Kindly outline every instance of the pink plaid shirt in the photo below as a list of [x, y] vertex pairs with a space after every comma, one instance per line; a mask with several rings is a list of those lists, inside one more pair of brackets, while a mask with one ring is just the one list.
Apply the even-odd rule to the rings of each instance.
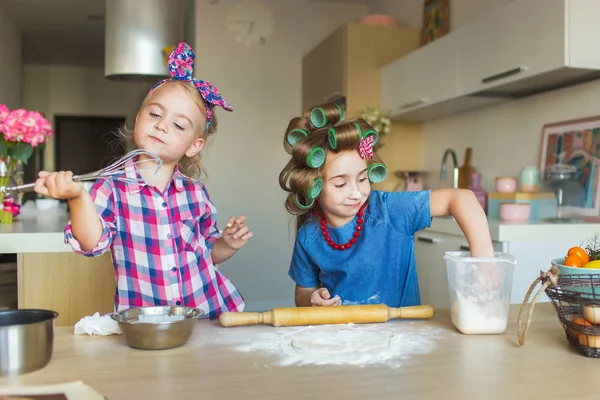
[[[115, 296], [115, 307], [117, 311], [133, 307], [163, 305], [182, 305], [199, 308], [204, 311], [204, 317], [215, 318], [225, 311], [243, 311], [244, 301], [241, 295], [231, 282], [212, 262], [211, 250], [216, 240], [222, 236], [217, 227], [216, 208], [211, 202], [205, 187], [201, 182], [186, 177], [177, 170], [163, 194], [155, 187], [143, 184], [130, 184], [110, 178], [101, 179], [95, 182], [90, 192], [102, 223], [103, 231], [97, 247], [90, 251], [83, 251], [72, 233], [71, 222], [65, 227], [65, 238], [75, 252], [90, 257], [101, 255], [110, 247], [117, 285]], [[130, 161], [126, 166], [128, 176], [136, 175], [135, 168]]]

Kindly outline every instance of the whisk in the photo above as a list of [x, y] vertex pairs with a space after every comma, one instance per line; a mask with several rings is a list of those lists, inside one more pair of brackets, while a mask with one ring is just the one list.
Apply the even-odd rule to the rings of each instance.
[[[74, 175], [72, 179], [76, 182], [89, 181], [94, 181], [100, 178], [112, 177], [116, 180], [128, 183], [144, 183], [147, 179], [151, 179], [157, 175], [162, 164], [162, 160], [154, 153], [146, 150], [138, 149], [131, 151], [118, 160], [106, 167], [97, 171], [80, 175]], [[151, 158], [142, 160], [138, 159], [133, 161], [137, 172], [144, 171], [154, 171], [150, 177], [142, 178], [136, 173], [134, 177], [130, 177], [126, 176], [126, 172], [124, 167], [126, 162], [140, 155], [146, 155]], [[16, 186], [0, 188], [1, 191], [7, 194], [12, 193], [23, 193], [33, 191], [35, 182]], [[136, 166], [146, 164], [150, 166], [147, 166]]]

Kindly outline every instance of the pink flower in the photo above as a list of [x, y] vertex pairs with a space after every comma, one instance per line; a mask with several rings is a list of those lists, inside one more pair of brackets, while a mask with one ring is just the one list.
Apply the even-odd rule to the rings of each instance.
[[0, 127], [2, 124], [3, 120], [7, 118], [10, 113], [10, 112], [9, 108], [5, 105], [4, 104], [0, 104]]
[[29, 144], [33, 147], [36, 147], [40, 144], [45, 142], [45, 140], [53, 134], [52, 128], [49, 122], [37, 111], [30, 111], [23, 109], [17, 109], [10, 112], [7, 117], [3, 120], [0, 131], [2, 132], [6, 141], [13, 142], [24, 142]]

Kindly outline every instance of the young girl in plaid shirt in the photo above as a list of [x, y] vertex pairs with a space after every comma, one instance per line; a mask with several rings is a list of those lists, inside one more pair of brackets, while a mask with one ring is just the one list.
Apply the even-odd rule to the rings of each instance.
[[[244, 305], [243, 298], [231, 282], [215, 265], [225, 261], [248, 242], [252, 235], [243, 216], [229, 219], [222, 233], [217, 228], [216, 209], [210, 200], [205, 186], [198, 179], [202, 171], [200, 153], [208, 136], [216, 132], [217, 123], [213, 108], [218, 106], [228, 111], [234, 110], [230, 104], [223, 100], [217, 88], [206, 82], [192, 77], [194, 52], [186, 43], [180, 43], [169, 57], [170, 78], [159, 82], [152, 88], [144, 100], [136, 117], [134, 131], [124, 130], [132, 148], [141, 148], [157, 154], [163, 162], [158, 174], [144, 183], [126, 183], [113, 178], [104, 178], [96, 181], [88, 194], [81, 183], [74, 182], [70, 171], [40, 172], [35, 188], [38, 194], [68, 200], [72, 219], [65, 229], [65, 235], [75, 252], [90, 257], [101, 255], [110, 247], [117, 284], [115, 310], [143, 306], [166, 305], [182, 305], [200, 308], [206, 317], [215, 318], [225, 311], [243, 311]], [[125, 167], [128, 175], [144, 177], [145, 170], [137, 171], [131, 160]]]

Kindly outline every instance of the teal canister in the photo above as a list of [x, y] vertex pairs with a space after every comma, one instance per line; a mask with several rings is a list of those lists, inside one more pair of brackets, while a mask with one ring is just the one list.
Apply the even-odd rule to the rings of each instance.
[[520, 192], [524, 192], [528, 193], [537, 192], [539, 188], [541, 180], [541, 173], [539, 169], [533, 166], [526, 166], [521, 170], [519, 182], [520, 186]]

